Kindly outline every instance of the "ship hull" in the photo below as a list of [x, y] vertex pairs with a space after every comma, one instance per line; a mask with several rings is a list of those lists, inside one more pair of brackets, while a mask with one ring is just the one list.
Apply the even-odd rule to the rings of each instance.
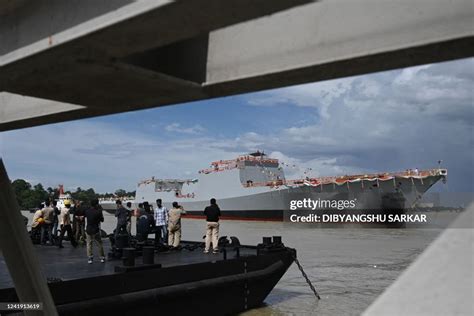
[[[430, 176], [422, 179], [401, 177], [383, 181], [370, 181], [366, 180], [351, 183], [347, 182], [343, 184], [325, 184], [317, 186], [309, 186], [266, 188], [267, 192], [262, 192], [262, 188], [247, 188], [239, 189], [239, 196], [232, 196], [220, 197], [217, 189], [215, 195], [210, 196], [217, 199], [217, 203], [221, 209], [223, 219], [270, 220], [284, 220], [285, 213], [290, 210], [292, 202], [304, 199], [338, 201], [354, 201], [354, 207], [336, 211], [349, 212], [398, 213], [407, 208], [411, 208], [416, 201], [432, 186], [443, 177], [439, 176]], [[133, 203], [135, 208], [139, 202], [147, 201], [154, 206], [156, 199], [161, 198], [165, 206], [170, 208], [173, 201], [178, 202], [187, 212], [187, 217], [202, 218], [204, 208], [209, 205], [209, 200], [197, 197], [179, 197], [173, 196], [172, 192], [156, 192], [152, 190], [137, 191], [136, 199]], [[102, 207], [107, 211], [113, 212], [116, 205], [112, 202], [102, 202]], [[328, 209], [318, 208], [314, 211], [331, 211]], [[298, 208], [298, 211], [307, 211], [311, 209]]]

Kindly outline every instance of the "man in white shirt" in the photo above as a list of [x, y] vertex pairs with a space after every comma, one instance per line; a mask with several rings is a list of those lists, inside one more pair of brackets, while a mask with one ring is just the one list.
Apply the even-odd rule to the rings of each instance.
[[50, 245], [53, 245], [53, 237], [52, 233], [54, 217], [54, 209], [49, 205], [51, 205], [49, 200], [48, 200], [46, 201], [45, 202], [45, 206], [42, 210], [44, 223], [41, 227], [41, 242], [42, 244], [46, 244], [46, 238]]
[[155, 243], [165, 244], [167, 243], [168, 235], [168, 230], [167, 226], [168, 220], [168, 210], [166, 207], [162, 206], [162, 202], [161, 198], [156, 200], [157, 206], [155, 210], [154, 215], [154, 216], [156, 228], [155, 235]]
[[59, 217], [59, 223], [61, 232], [60, 233], [58, 245], [59, 248], [64, 248], [62, 244], [62, 241], [65, 234], [67, 231], [68, 236], [73, 247], [77, 247], [77, 243], [72, 232], [71, 222], [70, 215], [70, 208], [71, 206], [69, 201], [65, 201], [65, 207], [62, 208]]

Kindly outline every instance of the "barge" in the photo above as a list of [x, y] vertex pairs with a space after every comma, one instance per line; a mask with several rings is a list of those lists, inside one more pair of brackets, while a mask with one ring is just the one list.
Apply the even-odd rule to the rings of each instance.
[[[238, 313], [261, 305], [265, 299], [296, 258], [296, 250], [284, 246], [280, 237], [264, 237], [262, 243], [256, 246], [241, 246], [236, 238], [221, 245], [219, 254], [203, 254], [203, 242], [183, 241], [179, 250], [171, 250], [153, 245], [153, 241], [139, 245], [135, 244], [133, 248], [122, 248], [120, 259], [114, 259], [116, 253], [109, 253], [109, 258], [104, 264], [96, 261], [88, 266], [84, 249], [74, 248], [68, 245], [63, 249], [49, 246], [34, 246], [48, 280], [48, 284], [58, 311], [59, 315], [150, 315], [162, 314], [171, 315], [195, 314], [199, 311], [208, 315], [225, 315]], [[0, 258], [0, 302], [18, 302], [15, 290], [12, 286], [3, 258]], [[110, 248], [109, 242], [104, 240], [105, 249]]]

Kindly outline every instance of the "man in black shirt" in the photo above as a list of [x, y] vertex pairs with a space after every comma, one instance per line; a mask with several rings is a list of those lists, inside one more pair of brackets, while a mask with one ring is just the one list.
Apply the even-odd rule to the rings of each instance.
[[118, 234], [122, 231], [126, 231], [127, 220], [129, 211], [123, 207], [122, 204], [121, 200], [116, 200], [116, 210], [115, 215], [117, 218], [117, 225], [115, 231], [115, 239], [117, 239]]
[[211, 205], [206, 207], [204, 211], [204, 215], [206, 216], [207, 226], [206, 230], [205, 247], [204, 253], [209, 253], [210, 245], [212, 238], [213, 253], [218, 253], [218, 245], [219, 223], [219, 218], [221, 214], [220, 209], [216, 203], [216, 199], [212, 198], [210, 201]]
[[100, 256], [100, 260], [103, 264], [105, 261], [105, 256], [101, 238], [100, 229], [100, 223], [104, 221], [104, 219], [100, 205], [98, 199], [94, 199], [91, 203], [91, 208], [85, 211], [85, 216], [87, 221], [86, 228], [87, 251], [88, 261], [90, 265], [93, 261], [93, 257], [92, 244], [94, 240], [97, 244], [99, 249]]
[[83, 206], [81, 201], [75, 201], [75, 210], [74, 214], [75, 224], [75, 237], [76, 241], [80, 241], [81, 240], [84, 242], [86, 238], [85, 233], [85, 211], [84, 206]]
[[126, 207], [128, 213], [127, 220], [126, 229], [129, 235], [131, 235], [131, 226], [132, 208], [132, 204], [131, 202], [127, 202]]
[[53, 232], [53, 239], [57, 239], [58, 235], [59, 218], [60, 212], [59, 208], [57, 206], [57, 201], [53, 201], [54, 216], [53, 221], [53, 229], [52, 234]]
[[148, 239], [148, 235], [152, 232], [155, 226], [155, 223], [149, 204], [145, 204], [144, 207], [144, 212], [137, 220], [137, 232], [136, 236], [138, 241], [145, 241]]

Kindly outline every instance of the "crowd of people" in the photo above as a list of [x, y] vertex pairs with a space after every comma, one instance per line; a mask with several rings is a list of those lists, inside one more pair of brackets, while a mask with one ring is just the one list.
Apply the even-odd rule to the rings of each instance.
[[[131, 204], [129, 201], [124, 208], [120, 200], [115, 201], [117, 208], [115, 215], [117, 218], [117, 224], [114, 235], [116, 239], [119, 234], [127, 233], [131, 236], [131, 217], [136, 215], [136, 237], [138, 241], [143, 241], [147, 240], [149, 235], [155, 235], [155, 244], [167, 245], [171, 248], [179, 248], [182, 233], [181, 218], [186, 212], [183, 207], [176, 202], [172, 202], [172, 207], [169, 211], [164, 205], [162, 199], [156, 199], [156, 208], [153, 210], [151, 205], [147, 202], [139, 203], [136, 210], [131, 210]], [[212, 242], [214, 253], [218, 252], [218, 242], [220, 210], [215, 199], [210, 199], [210, 205], [204, 209], [204, 213], [207, 222], [206, 226], [205, 253], [209, 253]]]
[[[93, 263], [93, 244], [96, 244], [99, 252], [100, 262], [105, 263], [105, 256], [100, 225], [105, 220], [98, 199], [94, 199], [87, 207], [79, 201], [64, 201], [64, 207], [58, 208], [56, 201], [45, 201], [35, 213], [33, 217], [31, 234], [32, 238], [42, 245], [48, 245], [63, 248], [63, 242], [65, 235], [75, 249], [78, 245], [85, 245], [87, 249], [88, 264]], [[117, 200], [115, 215], [118, 220], [113, 234], [115, 241], [121, 235], [132, 236], [131, 230], [132, 216], [136, 216], [136, 239], [140, 242], [148, 240], [148, 236], [154, 234], [155, 245], [164, 245], [172, 249], [178, 249], [180, 245], [182, 232], [181, 219], [186, 212], [177, 202], [173, 202], [171, 210], [165, 207], [161, 199], [156, 199], [156, 209], [147, 202], [139, 203], [137, 209], [132, 209], [132, 205], [129, 201], [124, 207], [121, 200]], [[214, 197], [205, 209], [206, 222], [205, 253], [210, 253], [212, 243], [212, 253], [218, 253], [219, 222], [220, 210]]]
[[63, 242], [65, 234], [75, 249], [79, 244], [87, 246], [88, 263], [93, 263], [92, 244], [96, 242], [99, 250], [100, 260], [103, 264], [105, 261], [105, 255], [102, 243], [100, 225], [104, 220], [101, 208], [97, 199], [91, 201], [91, 202], [89, 207], [82, 205], [81, 201], [74, 201], [73, 205], [69, 200], [64, 200], [64, 207], [58, 209], [56, 201], [52, 202], [47, 199], [34, 214], [31, 227], [31, 236], [33, 240], [37, 240], [39, 244], [47, 246], [48, 245], [63, 248]]

